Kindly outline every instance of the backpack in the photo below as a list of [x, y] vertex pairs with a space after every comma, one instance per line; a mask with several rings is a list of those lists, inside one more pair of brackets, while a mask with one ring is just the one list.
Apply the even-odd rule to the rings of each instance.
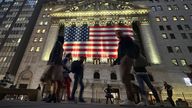
[[128, 53], [128, 55], [132, 58], [137, 59], [139, 57], [140, 53], [140, 49], [138, 45], [134, 42], [130, 45], [132, 46], [129, 46], [128, 50], [129, 48]]
[[80, 62], [77, 60], [75, 61], [73, 61], [71, 65], [71, 69], [72, 73], [76, 73], [77, 72], [79, 68], [81, 68]]

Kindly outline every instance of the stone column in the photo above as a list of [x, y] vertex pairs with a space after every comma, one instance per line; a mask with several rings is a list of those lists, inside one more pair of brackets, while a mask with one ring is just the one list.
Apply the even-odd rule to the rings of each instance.
[[152, 31], [152, 29], [149, 23], [147, 22], [143, 23], [142, 22], [140, 28], [142, 41], [145, 52], [146, 55], [149, 62], [155, 64], [160, 64], [161, 62], [160, 56], [158, 50], [154, 36], [154, 35]]
[[48, 61], [49, 57], [49, 56], [54, 45], [58, 35], [59, 25], [60, 24], [52, 24], [49, 30], [49, 31], [46, 42], [44, 48], [42, 56], [42, 60], [44, 61]]

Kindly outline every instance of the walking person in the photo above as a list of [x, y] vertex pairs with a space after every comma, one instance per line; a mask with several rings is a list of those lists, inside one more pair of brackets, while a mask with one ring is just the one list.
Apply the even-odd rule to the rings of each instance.
[[84, 71], [84, 65], [83, 63], [85, 59], [85, 57], [81, 56], [79, 60], [75, 61], [73, 61], [71, 66], [71, 70], [74, 74], [74, 82], [71, 96], [71, 100], [74, 101], [75, 99], [75, 93], [77, 89], [78, 83], [80, 84], [79, 100], [79, 102], [85, 102], [84, 97], [83, 99], [84, 85], [83, 81]]
[[71, 65], [70, 60], [72, 60], [72, 54], [70, 53], [68, 53], [65, 57], [62, 62], [64, 70], [63, 72], [64, 78], [64, 88], [66, 92], [67, 96], [67, 99], [70, 100], [70, 99], [71, 89], [70, 91], [71, 81], [72, 81], [69, 75], [69, 74], [71, 71]]
[[167, 98], [169, 102], [170, 102], [173, 107], [175, 107], [175, 104], [172, 98], [173, 94], [173, 87], [165, 81], [164, 82], [164, 87], [167, 92], [167, 94], [168, 98]]
[[59, 102], [60, 102], [60, 90], [62, 85], [63, 77], [63, 68], [62, 63], [63, 49], [64, 37], [62, 36], [63, 34], [64, 26], [61, 25], [59, 29], [59, 35], [53, 48], [50, 54], [48, 62], [48, 67], [44, 74], [43, 75], [40, 80], [43, 82], [51, 82], [51, 92], [47, 100], [46, 101], [46, 102], [50, 102], [54, 101], [54, 103]]
[[160, 99], [158, 95], [157, 91], [154, 86], [153, 86], [149, 77], [149, 74], [147, 73], [146, 66], [150, 65], [149, 64], [146, 59], [141, 53], [138, 58], [135, 60], [134, 65], [134, 70], [136, 75], [137, 81], [138, 82], [141, 94], [141, 102], [136, 105], [142, 106], [146, 106], [148, 105], [147, 94], [146, 94], [144, 82], [146, 83], [149, 88], [152, 92], [156, 100], [156, 105], [160, 105]]
[[112, 90], [112, 89], [110, 85], [108, 84], [106, 89], [103, 91], [107, 94], [105, 95], [106, 99], [106, 104], [108, 104], [108, 101], [110, 98], [111, 104], [113, 104], [112, 97], [113, 99]]
[[122, 83], [124, 84], [126, 91], [127, 96], [127, 100], [120, 104], [125, 105], [133, 105], [135, 104], [134, 100], [133, 85], [131, 82], [134, 78], [134, 76], [130, 73], [132, 68], [134, 59], [137, 58], [138, 55], [140, 51], [139, 50], [139, 46], [133, 41], [131, 37], [127, 35], [123, 35], [123, 31], [119, 30], [117, 30], [116, 33], [117, 38], [119, 38], [118, 51], [118, 57], [111, 66], [113, 66], [117, 64], [120, 64], [120, 72]]

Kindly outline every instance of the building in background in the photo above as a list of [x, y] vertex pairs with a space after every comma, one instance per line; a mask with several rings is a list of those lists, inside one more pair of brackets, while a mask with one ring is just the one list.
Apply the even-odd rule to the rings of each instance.
[[[88, 24], [89, 26], [97, 24], [104, 25], [110, 24], [111, 21], [118, 24], [123, 24], [130, 25], [132, 21], [137, 20], [141, 21], [141, 25], [140, 29], [143, 36], [137, 38], [149, 62], [153, 65], [148, 67], [148, 71], [152, 74], [155, 80], [154, 84], [157, 88], [163, 100], [166, 99], [166, 94], [162, 87], [163, 87], [163, 81], [166, 81], [173, 85], [174, 89], [174, 99], [180, 98], [184, 98], [188, 100], [192, 100], [192, 96], [190, 84], [185, 84], [187, 76], [183, 73], [188, 71], [186, 65], [192, 63], [192, 24], [191, 25], [192, 17], [191, 13], [192, 5], [192, 0], [118, 0], [68, 0], [57, 0], [59, 1], [50, 2], [43, 5], [33, 31], [22, 60], [14, 82], [18, 88], [36, 88], [40, 82], [40, 78], [47, 67], [47, 61], [51, 50], [57, 37], [59, 24], [63, 24], [67, 27], [73, 25], [78, 26], [84, 24]], [[111, 68], [110, 64], [114, 59], [104, 58], [91, 58], [87, 60], [85, 67], [85, 77], [84, 81], [86, 86], [85, 91], [85, 97], [92, 100], [97, 101], [105, 98], [103, 91], [107, 84], [111, 84], [114, 88], [114, 95], [121, 99], [125, 98], [125, 91], [121, 83], [118, 68], [119, 67]], [[132, 11], [135, 9], [141, 9], [144, 8], [144, 11]], [[101, 13], [96, 11], [108, 10]], [[122, 10], [131, 10], [125, 12]]]
[[11, 76], [11, 80], [13, 81], [13, 79], [16, 74], [21, 61], [25, 51], [26, 47], [28, 44], [30, 38], [40, 10], [42, 6], [42, 3], [46, 0], [1, 0], [0, 3], [0, 78], [1, 80], [7, 76]]

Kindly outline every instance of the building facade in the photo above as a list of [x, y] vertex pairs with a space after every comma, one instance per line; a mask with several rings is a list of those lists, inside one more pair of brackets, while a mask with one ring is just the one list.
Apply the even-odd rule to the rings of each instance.
[[38, 0], [1, 0], [0, 5], [0, 54], [0, 77], [1, 81], [5, 76], [14, 76], [10, 78], [13, 78], [16, 74], [19, 66], [24, 53], [29, 40], [34, 26], [40, 10], [43, 2], [45, 1], [43, 0], [38, 2]]
[[[166, 94], [164, 89], [163, 91], [163, 81], [166, 81], [174, 86], [174, 99], [180, 98], [190, 100], [191, 100], [192, 93], [190, 92], [191, 86], [187, 81], [188, 79], [184, 72], [189, 72], [186, 65], [192, 63], [191, 55], [192, 49], [192, 45], [191, 41], [192, 37], [191, 23], [192, 17], [190, 12], [192, 8], [192, 0], [146, 0], [142, 1], [136, 0], [127, 2], [122, 0], [112, 0], [110, 3], [109, 0], [88, 0], [77, 1], [79, 0], [72, 1], [58, 0], [58, 1], [46, 3], [41, 10], [23, 57], [15, 78], [15, 83], [18, 88], [30, 88], [35, 89], [41, 83], [40, 78], [47, 67], [47, 62], [50, 53], [58, 34], [59, 24], [69, 25], [75, 22], [83, 23], [84, 19], [89, 25], [98, 20], [102, 20], [105, 24], [109, 21], [115, 21], [113, 16], [118, 16], [117, 21], [125, 20], [126, 24], [130, 25], [132, 21], [137, 20], [141, 21], [141, 26], [140, 28], [142, 35], [139, 40], [140, 45], [144, 49], [143, 52], [152, 66], [148, 67], [148, 71], [152, 74], [155, 80], [154, 84], [158, 90], [162, 100], [166, 99]], [[121, 99], [125, 99], [125, 91], [120, 79], [118, 66], [111, 68], [110, 64], [114, 59], [89, 59], [85, 64], [85, 73], [84, 82], [86, 87], [85, 90], [85, 97], [97, 101], [104, 98], [104, 93], [103, 91], [107, 84], [111, 84], [115, 90], [114, 94]], [[109, 8], [108, 13], [113, 14], [116, 10], [118, 14], [112, 15], [104, 15], [102, 18], [103, 13], [97, 13], [101, 16], [93, 16], [96, 14], [87, 12], [93, 10], [95, 11], [100, 10], [104, 10]], [[133, 9], [144, 9], [144, 12], [140, 10], [137, 14]], [[131, 11], [129, 14], [123, 11], [127, 9]], [[76, 14], [81, 11], [84, 14]], [[70, 77], [74, 77], [72, 73]]]

